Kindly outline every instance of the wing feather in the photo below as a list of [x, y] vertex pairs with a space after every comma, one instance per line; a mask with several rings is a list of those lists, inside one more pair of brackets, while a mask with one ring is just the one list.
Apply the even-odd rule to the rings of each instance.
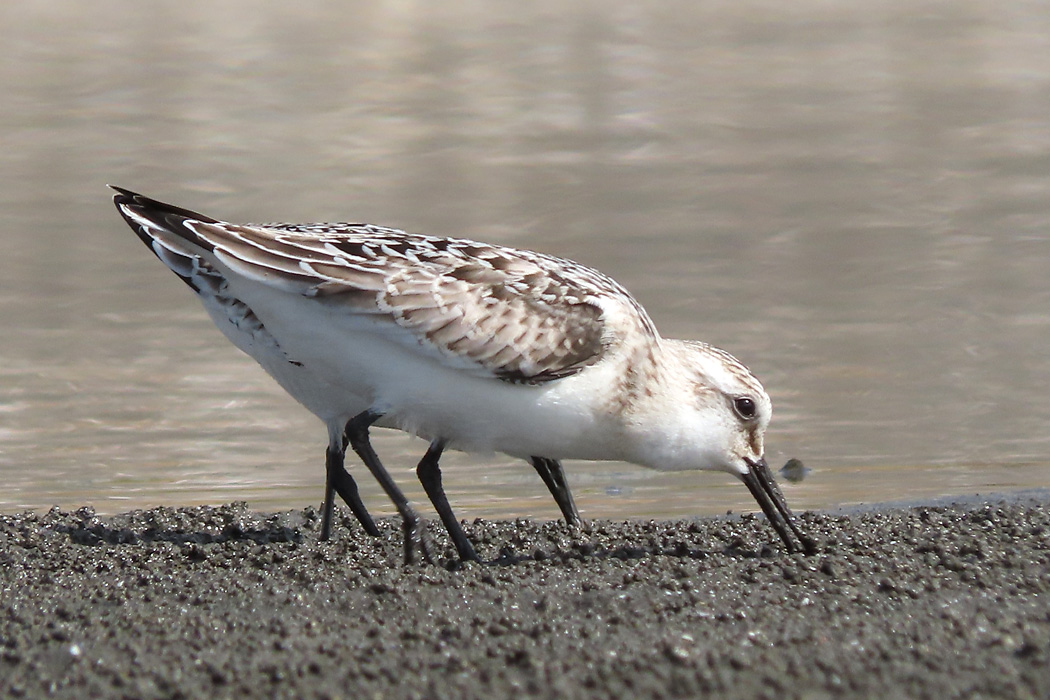
[[[508, 381], [537, 384], [569, 376], [598, 361], [620, 335], [626, 322], [654, 332], [651, 321], [634, 299], [614, 281], [595, 270], [552, 256], [465, 240], [430, 237], [363, 224], [301, 224], [233, 225], [121, 190], [118, 203], [127, 217], [139, 217], [155, 231], [161, 228], [211, 256], [234, 273], [287, 292], [315, 298], [349, 313], [384, 317], [408, 332], [389, 334], [410, 349], [446, 360], [454, 365]], [[174, 255], [183, 255], [182, 244], [164, 242]]]

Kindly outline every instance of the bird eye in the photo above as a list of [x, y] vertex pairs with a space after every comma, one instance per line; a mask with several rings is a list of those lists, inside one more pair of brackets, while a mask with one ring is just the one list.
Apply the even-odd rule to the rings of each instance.
[[738, 397], [733, 400], [733, 405], [736, 412], [742, 419], [747, 420], [754, 419], [757, 413], [757, 408], [754, 400], [748, 397]]

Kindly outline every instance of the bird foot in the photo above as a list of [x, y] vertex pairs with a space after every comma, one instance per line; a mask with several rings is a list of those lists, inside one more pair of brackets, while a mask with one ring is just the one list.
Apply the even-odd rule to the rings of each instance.
[[418, 551], [421, 557], [422, 563], [433, 564], [434, 560], [432, 553], [432, 547], [426, 534], [426, 522], [419, 518], [405, 518], [403, 522], [405, 565], [416, 563], [416, 552]]

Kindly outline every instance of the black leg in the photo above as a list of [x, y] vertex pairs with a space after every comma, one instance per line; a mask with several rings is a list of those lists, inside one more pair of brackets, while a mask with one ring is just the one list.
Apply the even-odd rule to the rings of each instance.
[[425, 561], [432, 561], [424, 531], [424, 523], [412, 508], [407, 499], [381, 463], [370, 443], [368, 429], [382, 415], [371, 411], [366, 411], [353, 418], [346, 424], [345, 433], [353, 450], [357, 453], [395, 505], [403, 521], [405, 557], [406, 564], [414, 561], [414, 551], [418, 546]]
[[472, 545], [466, 536], [458, 520], [453, 513], [443, 489], [439, 461], [445, 445], [442, 441], [434, 441], [416, 468], [418, 477], [453, 541], [461, 559], [478, 561], [479, 559]]
[[334, 505], [335, 488], [333, 483], [332, 452], [331, 446], [326, 451], [326, 480], [324, 500], [322, 508], [322, 519], [320, 537], [320, 541], [326, 541], [330, 538], [331, 534]]
[[330, 539], [334, 504], [334, 496], [337, 492], [352, 511], [367, 533], [373, 536], [379, 536], [379, 530], [361, 500], [356, 483], [344, 468], [345, 438], [341, 435], [326, 449], [326, 487], [323, 509], [320, 539], [324, 541]]
[[559, 460], [533, 456], [529, 460], [547, 486], [562, 512], [568, 525], [578, 528], [583, 524], [575, 504]]

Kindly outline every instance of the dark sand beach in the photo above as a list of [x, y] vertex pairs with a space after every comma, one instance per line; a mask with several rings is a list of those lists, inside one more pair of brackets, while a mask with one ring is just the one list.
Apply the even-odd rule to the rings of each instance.
[[317, 510], [261, 515], [238, 503], [217, 508], [155, 509], [99, 519], [91, 510], [0, 516], [0, 697], [115, 697], [158, 698], [256, 697], [455, 698], [550, 697], [909, 698], [1050, 698], [1050, 519], [1045, 495], [987, 502], [800, 515], [806, 529], [821, 541], [817, 555], [787, 555], [762, 517], [742, 516], [671, 522], [592, 522], [579, 534], [560, 523], [521, 521], [467, 523], [467, 532], [490, 563], [458, 565], [438, 523], [429, 525], [439, 564], [403, 566], [398, 523], [382, 520], [383, 538], [372, 540], [344, 515], [333, 542], [319, 543]]

